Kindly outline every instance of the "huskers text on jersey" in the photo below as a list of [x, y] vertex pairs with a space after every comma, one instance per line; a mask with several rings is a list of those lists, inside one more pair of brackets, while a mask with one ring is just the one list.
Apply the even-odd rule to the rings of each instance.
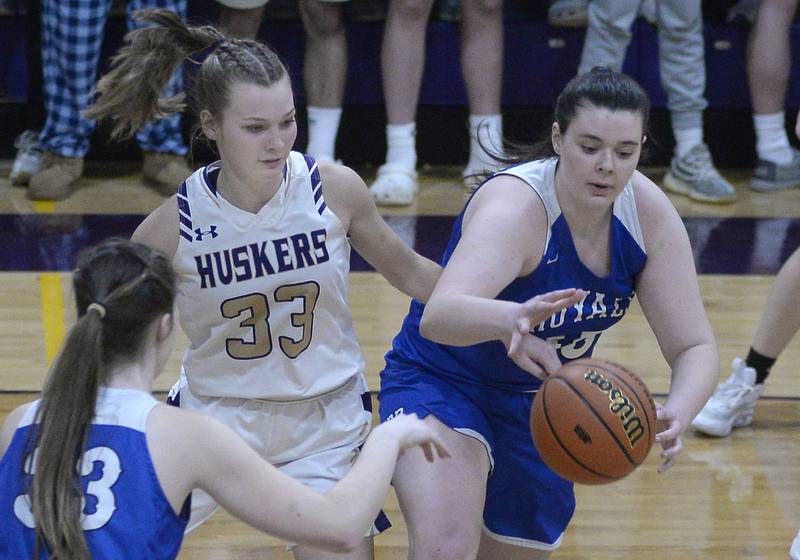
[[240, 282], [260, 277], [320, 264], [329, 260], [329, 254], [326, 244], [327, 233], [325, 229], [316, 230], [239, 246], [229, 249], [215, 251], [194, 257], [202, 288], [213, 288], [219, 283], [227, 285], [233, 282]]

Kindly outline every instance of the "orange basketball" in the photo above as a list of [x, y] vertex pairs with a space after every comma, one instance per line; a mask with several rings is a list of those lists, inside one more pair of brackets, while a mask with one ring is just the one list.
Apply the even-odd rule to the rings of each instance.
[[560, 476], [577, 483], [588, 484], [604, 484], [618, 480], [629, 474], [644, 461], [654, 441], [656, 430], [656, 408], [649, 390], [638, 376], [620, 365], [597, 359], [581, 359], [566, 364], [544, 381], [535, 397], [531, 412], [531, 429], [535, 445], [545, 463]]

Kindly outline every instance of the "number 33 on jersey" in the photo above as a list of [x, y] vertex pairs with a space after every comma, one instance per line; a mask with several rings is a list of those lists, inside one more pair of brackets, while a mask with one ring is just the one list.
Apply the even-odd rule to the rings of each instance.
[[180, 239], [173, 263], [178, 274], [180, 322], [191, 343], [184, 356], [183, 369], [192, 392], [202, 396], [249, 398], [288, 401], [314, 397], [332, 391], [363, 372], [364, 360], [356, 339], [349, 310], [348, 278], [350, 266], [350, 246], [343, 225], [325, 203], [324, 189], [316, 162], [308, 156], [292, 151], [284, 171], [284, 179], [275, 196], [255, 215], [228, 203], [215, 189], [221, 165], [218, 161], [193, 173], [178, 190]]

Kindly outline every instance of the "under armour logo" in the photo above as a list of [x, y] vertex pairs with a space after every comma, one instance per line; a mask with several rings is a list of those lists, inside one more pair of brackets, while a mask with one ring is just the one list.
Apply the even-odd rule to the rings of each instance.
[[194, 231], [196, 235], [196, 241], [202, 241], [205, 236], [210, 235], [212, 239], [216, 238], [219, 234], [216, 232], [217, 226], [215, 225], [210, 225], [210, 229], [206, 231], [202, 231], [200, 228], [196, 228]]
[[546, 262], [546, 264], [552, 264], [558, 261], [558, 254], [557, 252], [553, 258], [549, 258]]

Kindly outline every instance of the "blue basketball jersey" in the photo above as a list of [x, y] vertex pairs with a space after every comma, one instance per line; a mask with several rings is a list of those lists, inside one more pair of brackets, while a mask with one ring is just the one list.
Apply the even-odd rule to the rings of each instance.
[[[540, 196], [545, 208], [549, 225], [544, 254], [533, 272], [510, 283], [496, 298], [501, 300], [523, 302], [537, 295], [559, 289], [580, 288], [589, 292], [584, 299], [533, 328], [531, 332], [555, 346], [562, 362], [590, 356], [601, 333], [620, 320], [632, 302], [636, 277], [645, 265], [646, 257], [631, 181], [627, 185], [614, 203], [610, 238], [611, 270], [607, 276], [598, 277], [580, 261], [566, 220], [562, 214], [555, 194], [555, 172], [558, 159], [552, 158], [525, 163], [503, 170], [499, 174], [512, 175], [525, 181]], [[537, 389], [541, 381], [520, 368], [509, 359], [504, 344], [497, 340], [464, 347], [439, 344], [422, 337], [419, 332], [419, 324], [425, 306], [414, 299], [400, 332], [393, 341], [393, 349], [386, 355], [387, 367], [394, 362], [418, 365], [437, 374], [456, 381], [483, 384], [514, 391], [531, 391]], [[441, 264], [445, 266], [459, 241], [464, 213], [463, 209], [455, 223]]]
[[[177, 557], [188, 518], [188, 508], [177, 516], [164, 494], [152, 463], [145, 439], [145, 426], [149, 413], [158, 403], [150, 394], [136, 390], [103, 388], [99, 393], [95, 419], [89, 433], [88, 443], [81, 462], [81, 484], [85, 499], [81, 523], [92, 557], [98, 559], [171, 559]], [[23, 471], [30, 471], [31, 465], [28, 443], [39, 400], [28, 409], [0, 463], [0, 559], [32, 558], [35, 544], [34, 522], [28, 494], [28, 478]], [[49, 558], [45, 552], [40, 558]]]

